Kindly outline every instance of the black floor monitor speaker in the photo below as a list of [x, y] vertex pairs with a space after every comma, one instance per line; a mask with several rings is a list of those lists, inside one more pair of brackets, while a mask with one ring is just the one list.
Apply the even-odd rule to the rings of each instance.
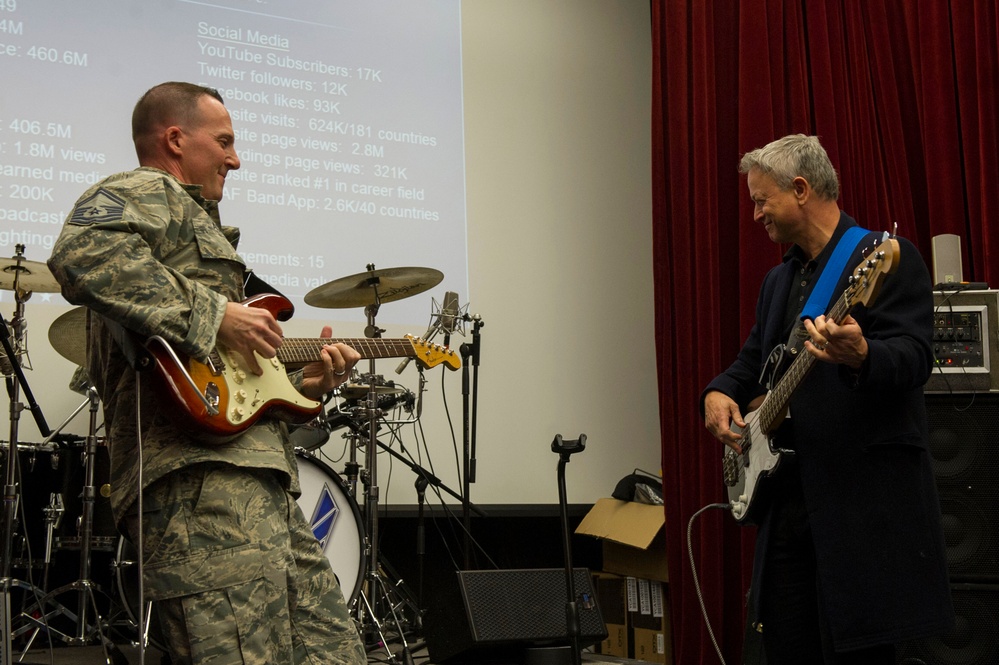
[[987, 584], [952, 584], [952, 594], [956, 616], [955, 630], [941, 636], [914, 641], [900, 645], [897, 652], [897, 665], [999, 665], [999, 585]]
[[999, 583], [999, 512], [993, 508], [992, 499], [999, 471], [999, 394], [985, 393], [966, 393], [958, 395], [926, 395], [929, 430], [929, 443], [935, 478], [940, 499], [947, 553], [948, 569], [951, 580], [955, 582], [978, 582]]
[[[566, 610], [567, 598], [565, 569], [508, 569], [485, 571], [458, 571], [452, 584], [441, 586], [430, 600], [424, 620], [424, 632], [431, 663], [470, 663], [491, 662], [520, 663], [532, 649], [569, 646]], [[607, 629], [594, 595], [589, 570], [576, 567], [573, 577], [580, 627], [580, 647], [599, 642], [607, 637]]]

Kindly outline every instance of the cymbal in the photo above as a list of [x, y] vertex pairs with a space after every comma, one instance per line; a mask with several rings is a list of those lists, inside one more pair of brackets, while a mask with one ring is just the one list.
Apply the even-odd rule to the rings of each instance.
[[77, 365], [83, 367], [87, 367], [86, 322], [86, 309], [82, 307], [77, 307], [58, 317], [49, 328], [48, 335], [51, 346], [62, 356]]
[[341, 308], [364, 307], [375, 304], [376, 300], [381, 303], [399, 300], [431, 289], [443, 280], [444, 274], [436, 269], [415, 267], [404, 267], [374, 270], [338, 279], [315, 288], [305, 295], [305, 302], [311, 306], [327, 308]]
[[44, 263], [25, 260], [21, 258], [0, 258], [0, 289], [14, 290], [16, 279], [18, 289], [27, 292], [60, 292], [60, 286]]

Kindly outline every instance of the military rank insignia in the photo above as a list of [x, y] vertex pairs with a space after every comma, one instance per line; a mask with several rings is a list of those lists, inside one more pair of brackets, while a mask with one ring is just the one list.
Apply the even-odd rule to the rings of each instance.
[[116, 221], [122, 218], [125, 205], [124, 200], [101, 187], [94, 194], [79, 202], [70, 218], [68, 223], [82, 226], [111, 221]]

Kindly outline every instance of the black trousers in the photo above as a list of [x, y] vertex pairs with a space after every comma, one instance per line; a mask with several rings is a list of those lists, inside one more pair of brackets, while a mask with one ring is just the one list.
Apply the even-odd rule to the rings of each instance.
[[780, 475], [776, 478], [775, 499], [760, 593], [760, 619], [767, 665], [895, 665], [895, 645], [885, 645], [849, 652], [835, 652], [829, 633], [827, 619], [822, 609], [814, 546], [796, 462], [792, 456], [782, 461]]

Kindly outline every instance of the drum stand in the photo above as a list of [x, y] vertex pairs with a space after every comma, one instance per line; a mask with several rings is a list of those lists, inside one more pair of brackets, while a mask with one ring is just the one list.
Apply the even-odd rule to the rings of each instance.
[[[18, 634], [25, 633], [34, 626], [35, 630], [23, 652], [28, 651], [40, 631], [44, 628], [49, 634], [70, 645], [83, 646], [96, 636], [102, 645], [106, 662], [125, 663], [124, 657], [118, 649], [104, 634], [103, 629], [105, 625], [97, 605], [95, 591], [101, 591], [91, 578], [94, 513], [96, 496], [95, 479], [96, 456], [98, 443], [98, 411], [101, 403], [95, 388], [89, 387], [87, 400], [47, 439], [52, 438], [89, 403], [89, 428], [83, 453], [85, 477], [82, 492], [82, 506], [79, 524], [80, 559], [79, 579], [47, 593], [20, 614], [27, 625], [19, 630]], [[78, 599], [78, 614], [74, 614], [51, 599], [71, 591], [76, 591]], [[50, 619], [63, 615], [76, 623], [76, 633], [72, 635], [56, 630], [49, 623]], [[55, 608], [37, 617], [32, 615], [34, 610], [42, 610], [50, 602]], [[89, 611], [93, 609], [93, 622], [89, 617]]]

